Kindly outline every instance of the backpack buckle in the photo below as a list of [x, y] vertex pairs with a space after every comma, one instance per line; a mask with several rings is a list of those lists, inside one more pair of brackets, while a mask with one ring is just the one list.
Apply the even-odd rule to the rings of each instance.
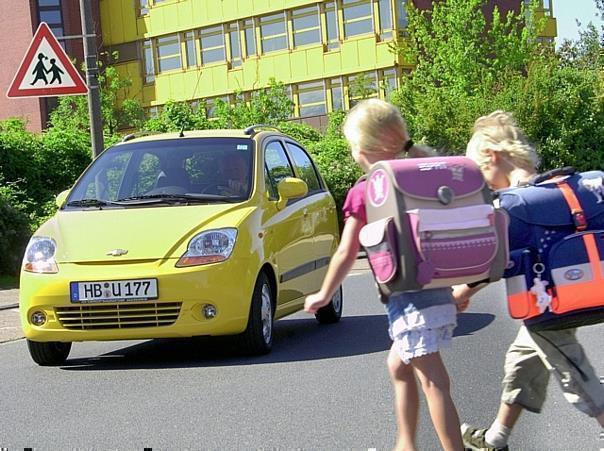
[[573, 210], [572, 213], [573, 221], [575, 226], [578, 231], [584, 231], [587, 227], [587, 223], [584, 212], [581, 210]]

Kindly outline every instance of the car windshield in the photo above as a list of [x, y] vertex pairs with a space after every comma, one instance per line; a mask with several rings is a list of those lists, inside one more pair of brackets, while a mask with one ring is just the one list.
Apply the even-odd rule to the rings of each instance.
[[180, 138], [139, 142], [117, 145], [108, 149], [98, 157], [82, 176], [70, 193], [66, 203], [66, 208], [121, 208], [131, 206], [144, 206], [220, 202], [238, 202], [249, 198], [252, 188], [253, 140], [245, 138]]

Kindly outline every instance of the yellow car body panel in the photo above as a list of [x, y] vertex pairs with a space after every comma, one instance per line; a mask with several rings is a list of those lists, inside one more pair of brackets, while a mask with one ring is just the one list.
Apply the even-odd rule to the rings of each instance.
[[[254, 182], [248, 198], [240, 202], [128, 208], [105, 208], [61, 209], [33, 235], [50, 238], [56, 243], [57, 273], [43, 274], [21, 270], [20, 307], [21, 323], [26, 338], [38, 342], [67, 342], [159, 338], [238, 334], [246, 330], [255, 283], [262, 271], [269, 277], [275, 296], [274, 315], [276, 319], [301, 309], [306, 295], [318, 289], [338, 240], [338, 227], [333, 199], [327, 190], [301, 198], [280, 210], [265, 188], [263, 153], [257, 150], [254, 154]], [[70, 283], [102, 281], [157, 279], [158, 298], [140, 301], [73, 302], [70, 293]], [[177, 267], [178, 259], [185, 254], [192, 238], [201, 232], [226, 228], [237, 229], [236, 241], [230, 256], [223, 261], [195, 266]], [[35, 312], [43, 312], [47, 320], [42, 326], [33, 325], [31, 318]], [[208, 320], [201, 312], [206, 303], [215, 306], [217, 314]], [[260, 148], [263, 132], [253, 138]], [[136, 142], [152, 142], [154, 138], [145, 137]], [[208, 136], [226, 136], [213, 130]], [[232, 132], [233, 136], [246, 137], [239, 132]], [[203, 133], [191, 136], [203, 137]]]

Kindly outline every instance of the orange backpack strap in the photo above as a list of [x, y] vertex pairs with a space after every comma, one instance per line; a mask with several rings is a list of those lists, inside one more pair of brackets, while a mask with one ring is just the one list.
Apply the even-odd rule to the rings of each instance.
[[584, 231], [587, 227], [587, 223], [585, 215], [582, 207], [574, 191], [570, 186], [565, 180], [561, 180], [556, 183], [558, 187], [561, 191], [565, 200], [570, 208], [574, 223], [577, 231]]

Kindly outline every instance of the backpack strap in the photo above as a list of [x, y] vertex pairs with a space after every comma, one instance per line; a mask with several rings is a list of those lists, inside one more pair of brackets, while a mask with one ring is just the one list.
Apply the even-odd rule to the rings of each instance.
[[[574, 191], [568, 183], [564, 180], [560, 180], [556, 184], [561, 191], [570, 209], [573, 216], [573, 220], [577, 231], [583, 231], [587, 229], [587, 223], [583, 209]], [[601, 270], [601, 257], [599, 253], [598, 247], [593, 234], [587, 233], [582, 236], [589, 261], [594, 279], [596, 280], [600, 280], [604, 279], [604, 275]]]
[[568, 183], [564, 180], [560, 180], [556, 182], [557, 187], [560, 189], [563, 196], [571, 211], [573, 221], [577, 231], [584, 231], [587, 227], [587, 221], [582, 207], [574, 191]]

